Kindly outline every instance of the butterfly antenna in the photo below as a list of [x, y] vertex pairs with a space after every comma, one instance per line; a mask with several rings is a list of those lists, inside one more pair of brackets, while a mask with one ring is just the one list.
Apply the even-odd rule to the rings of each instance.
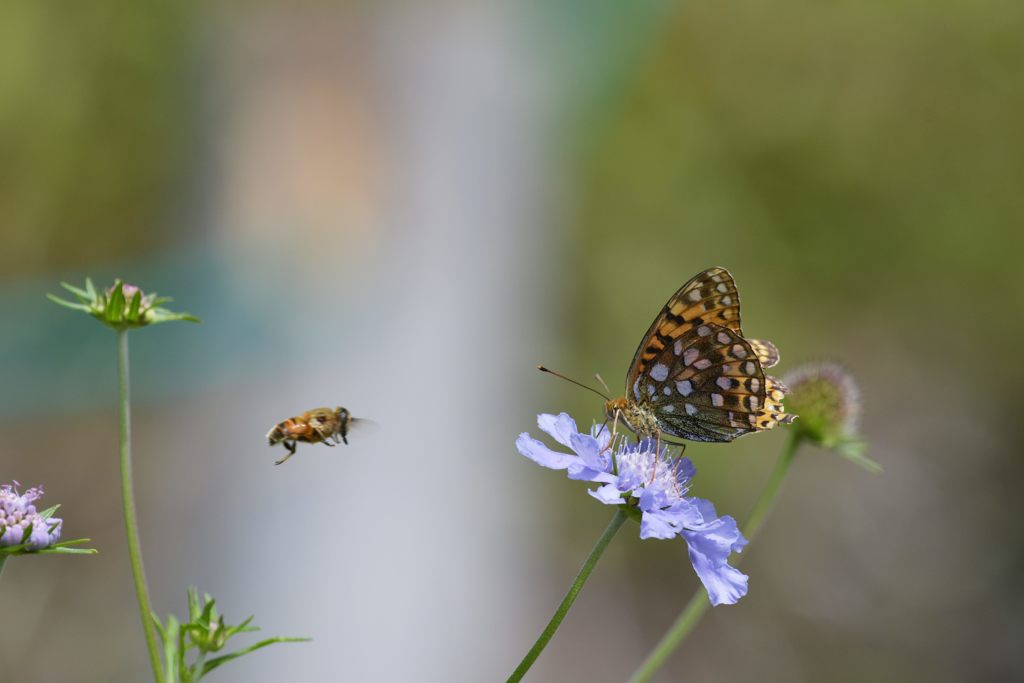
[[569, 378], [559, 373], [549, 369], [542, 365], [538, 365], [537, 369], [543, 372], [551, 374], [594, 393], [605, 399], [606, 401], [611, 400], [610, 397], [591, 387]]

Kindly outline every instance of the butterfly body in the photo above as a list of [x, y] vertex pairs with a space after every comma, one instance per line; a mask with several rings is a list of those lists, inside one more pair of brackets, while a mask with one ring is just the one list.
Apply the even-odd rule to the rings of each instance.
[[625, 396], [606, 402], [606, 413], [613, 419], [618, 418], [641, 438], [665, 434], [693, 441], [727, 442], [748, 433], [770, 429], [778, 424], [792, 421], [794, 416], [785, 414], [782, 405], [785, 388], [780, 381], [765, 374], [764, 369], [778, 363], [779, 353], [770, 342], [744, 339], [740, 325], [739, 298], [733, 278], [725, 268], [711, 268], [692, 278], [670, 298], [643, 338], [634, 356], [627, 378]]

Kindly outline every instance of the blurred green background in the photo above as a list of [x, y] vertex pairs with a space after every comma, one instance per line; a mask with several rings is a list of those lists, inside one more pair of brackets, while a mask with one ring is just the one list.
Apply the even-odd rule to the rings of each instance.
[[[598, 370], [617, 391], [640, 336], [665, 300], [686, 279], [712, 264], [730, 268], [743, 296], [744, 332], [779, 345], [782, 374], [804, 360], [839, 359], [855, 374], [865, 397], [862, 430], [885, 473], [875, 477], [830, 454], [805, 450], [774, 514], [745, 561], [751, 592], [737, 607], [715, 609], [664, 670], [661, 681], [1006, 681], [1024, 676], [1018, 649], [1024, 630], [1021, 426], [1012, 411], [1024, 372], [1016, 360], [1024, 301], [1018, 263], [1024, 250], [1024, 7], [1018, 2], [663, 2], [232, 4], [104, 2], [86, 9], [19, 1], [0, 7], [0, 426], [0, 479], [47, 486], [46, 504], [62, 502], [67, 535], [97, 538], [100, 557], [14, 559], [0, 581], [6, 615], [0, 626], [0, 668], [23, 681], [141, 679], [146, 669], [124, 554], [116, 490], [113, 343], [106, 332], [49, 305], [42, 296], [61, 280], [124, 278], [170, 294], [205, 323], [140, 332], [133, 350], [139, 423], [136, 437], [143, 539], [158, 609], [182, 611], [186, 584], [199, 582], [238, 617], [254, 611], [267, 632], [315, 636], [314, 644], [264, 652], [221, 673], [222, 680], [264, 680], [277, 670], [319, 679], [501, 680], [510, 672], [542, 627], [608, 517], [579, 485], [524, 461], [511, 444], [540, 411], [570, 410], [583, 424], [601, 413], [592, 396], [531, 371], [537, 361], [583, 379]], [[629, 526], [614, 542], [531, 679], [623, 681], [697, 588], [681, 543], [641, 541]], [[367, 458], [331, 451], [273, 469], [261, 436], [277, 419], [336, 400], [383, 423]], [[740, 519], [747, 513], [786, 435], [773, 433], [687, 449], [699, 469], [694, 491]], [[256, 529], [280, 519], [279, 499], [303, 519], [293, 554], [270, 549]], [[377, 502], [372, 492], [394, 484], [422, 523]]]

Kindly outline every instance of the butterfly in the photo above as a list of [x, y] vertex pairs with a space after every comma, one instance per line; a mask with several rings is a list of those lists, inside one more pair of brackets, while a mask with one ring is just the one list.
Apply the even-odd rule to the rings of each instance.
[[624, 397], [607, 401], [605, 407], [608, 419], [620, 419], [641, 438], [659, 436], [663, 433], [687, 440], [705, 442], [728, 442], [747, 433], [767, 430], [794, 420], [796, 416], [785, 413], [782, 403], [787, 388], [776, 378], [764, 373], [779, 361], [779, 352], [771, 342], [743, 338], [741, 327], [738, 290], [732, 276], [725, 268], [715, 267], [699, 273], [682, 286], [667, 302], [642, 339], [630, 364]]

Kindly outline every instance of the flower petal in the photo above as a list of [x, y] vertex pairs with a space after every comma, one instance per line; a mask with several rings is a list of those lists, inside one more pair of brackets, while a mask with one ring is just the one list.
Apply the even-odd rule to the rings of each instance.
[[542, 466], [553, 469], [563, 470], [578, 462], [577, 456], [553, 451], [541, 442], [531, 437], [525, 432], [517, 436], [516, 446], [520, 453]]
[[559, 443], [567, 447], [571, 447], [570, 439], [571, 435], [578, 433], [577, 425], [573, 419], [566, 413], [563, 412], [556, 416], [551, 414], [539, 414], [537, 422], [539, 427], [553, 438]]
[[605, 504], [621, 504], [625, 501], [621, 497], [621, 491], [613, 484], [609, 483], [595, 490], [588, 490], [588, 494]]
[[614, 475], [587, 467], [579, 458], [575, 462], [568, 467], [568, 477], [573, 480], [608, 483], [613, 483], [618, 480]]
[[599, 440], [587, 434], [577, 433], [570, 436], [570, 447], [581, 457], [582, 462], [592, 469], [605, 472], [611, 470], [611, 461], [610, 454], [601, 452], [601, 448]]
[[664, 539], [669, 539], [673, 538], [679, 534], [680, 527], [672, 522], [674, 521], [662, 511], [645, 512], [642, 515], [640, 537], [643, 539], [651, 538]]
[[682, 534], [688, 545], [689, 557], [698, 576], [706, 588], [712, 605], [725, 604], [733, 604], [746, 594], [748, 577], [729, 565], [728, 558], [731, 552], [740, 550], [746, 543], [733, 517], [725, 516], [694, 529], [683, 529]]
[[730, 565], [726, 564], [715, 566], [705, 557], [694, 551], [692, 546], [689, 551], [690, 559], [696, 572], [707, 592], [712, 605], [717, 606], [721, 604], [734, 604], [747, 594], [749, 577]]

